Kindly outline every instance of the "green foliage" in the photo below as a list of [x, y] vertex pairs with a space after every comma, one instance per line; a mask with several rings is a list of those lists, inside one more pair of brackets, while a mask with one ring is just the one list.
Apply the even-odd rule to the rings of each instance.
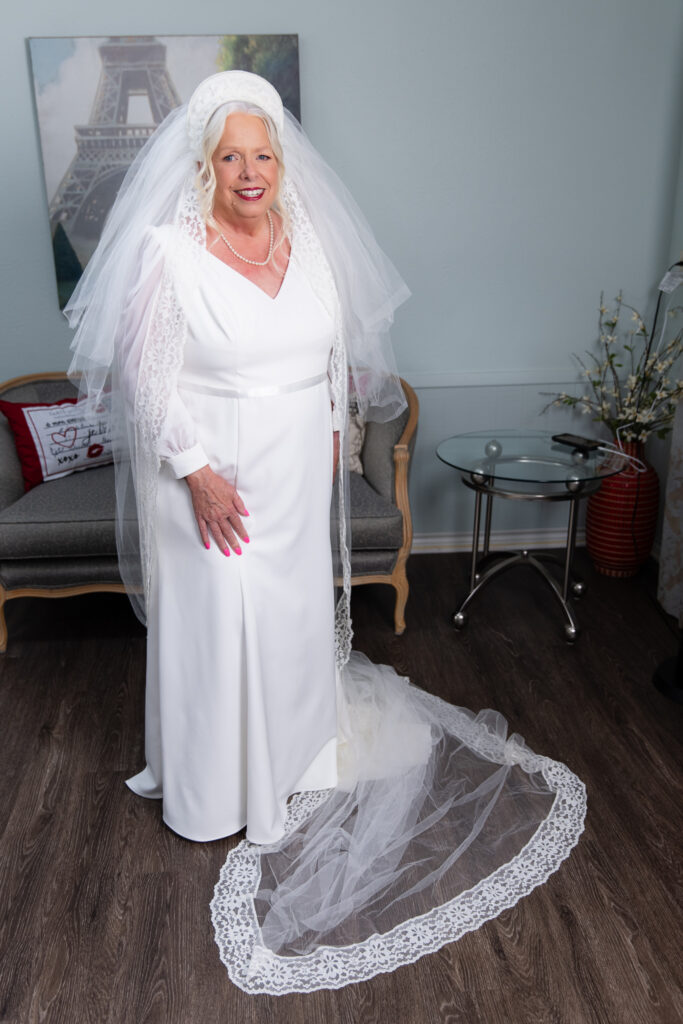
[[[644, 441], [652, 433], [661, 438], [671, 429], [678, 400], [683, 393], [683, 380], [673, 381], [670, 377], [683, 352], [683, 327], [664, 345], [665, 326], [657, 349], [653, 350], [654, 338], [649, 334], [639, 311], [623, 302], [621, 292], [615, 300], [617, 306], [611, 311], [606, 308], [601, 294], [598, 329], [597, 352], [587, 351], [588, 363], [576, 355], [588, 391], [580, 395], [558, 394], [550, 404], [578, 408], [582, 413], [591, 415], [594, 421], [603, 423], [623, 441]], [[631, 311], [631, 329], [622, 333], [626, 339], [619, 342], [620, 324], [624, 309]], [[672, 320], [681, 313], [681, 306], [668, 312]]]
[[284, 106], [300, 121], [299, 69], [298, 62], [298, 37], [294, 35], [229, 35], [222, 37], [218, 57], [218, 70], [241, 70], [253, 72], [267, 79], [277, 90], [282, 98]]

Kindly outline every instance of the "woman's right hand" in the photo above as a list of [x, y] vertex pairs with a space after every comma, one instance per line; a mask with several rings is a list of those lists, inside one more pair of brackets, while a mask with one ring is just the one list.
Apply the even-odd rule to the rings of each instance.
[[207, 465], [188, 475], [185, 479], [190, 490], [194, 512], [202, 540], [206, 548], [210, 547], [211, 536], [222, 552], [229, 557], [231, 547], [237, 554], [241, 554], [240, 539], [249, 544], [249, 538], [242, 522], [242, 517], [249, 514], [236, 488]]

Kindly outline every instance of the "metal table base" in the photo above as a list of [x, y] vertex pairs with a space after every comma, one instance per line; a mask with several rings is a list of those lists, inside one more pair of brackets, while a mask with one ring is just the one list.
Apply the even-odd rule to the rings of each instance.
[[[532, 566], [545, 579], [561, 606], [565, 617], [564, 636], [569, 643], [574, 642], [579, 634], [579, 627], [569, 597], [579, 598], [586, 590], [583, 581], [570, 577], [576, 538], [578, 502], [599, 489], [600, 481], [572, 480], [565, 490], [528, 493], [494, 486], [493, 479], [480, 472], [462, 476], [462, 481], [475, 492], [475, 504], [469, 591], [453, 616], [453, 624], [461, 630], [467, 622], [467, 608], [488, 582], [514, 566], [524, 564]], [[562, 560], [550, 555], [524, 550], [516, 552], [489, 552], [493, 496], [522, 501], [569, 501], [569, 513], [565, 552]], [[480, 559], [479, 550], [482, 500], [486, 498], [483, 551]], [[561, 585], [547, 567], [548, 563], [557, 565], [561, 570]]]

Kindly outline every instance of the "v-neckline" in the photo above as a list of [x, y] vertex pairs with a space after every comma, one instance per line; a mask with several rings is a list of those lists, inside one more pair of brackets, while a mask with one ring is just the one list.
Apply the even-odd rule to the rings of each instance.
[[284, 274], [281, 280], [279, 289], [274, 296], [269, 295], [262, 287], [228, 264], [212, 253], [206, 246], [202, 246], [203, 250], [212, 261], [221, 265], [226, 269], [244, 281], [263, 295], [269, 302], [274, 302], [278, 299], [282, 292], [290, 273], [290, 268], [292, 264], [292, 257], [293, 247], [290, 239], [290, 249], [287, 266]]

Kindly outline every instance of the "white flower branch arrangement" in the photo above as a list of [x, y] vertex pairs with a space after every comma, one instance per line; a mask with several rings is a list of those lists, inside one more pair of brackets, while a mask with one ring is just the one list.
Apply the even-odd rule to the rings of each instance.
[[[665, 346], [663, 342], [667, 324], [662, 330], [657, 348], [653, 350], [656, 322], [649, 333], [640, 312], [623, 301], [621, 292], [616, 298], [614, 310], [607, 310], [602, 292], [600, 300], [598, 354], [588, 351], [588, 363], [575, 354], [588, 390], [579, 396], [559, 392], [545, 408], [563, 405], [579, 409], [584, 415], [592, 415], [594, 422], [603, 422], [620, 442], [644, 442], [652, 433], [661, 438], [671, 429], [678, 399], [683, 393], [683, 380], [670, 378], [683, 351], [683, 327]], [[619, 327], [624, 310], [630, 311], [632, 327], [627, 332]], [[676, 307], [668, 312], [668, 319], [674, 319], [683, 308]]]

